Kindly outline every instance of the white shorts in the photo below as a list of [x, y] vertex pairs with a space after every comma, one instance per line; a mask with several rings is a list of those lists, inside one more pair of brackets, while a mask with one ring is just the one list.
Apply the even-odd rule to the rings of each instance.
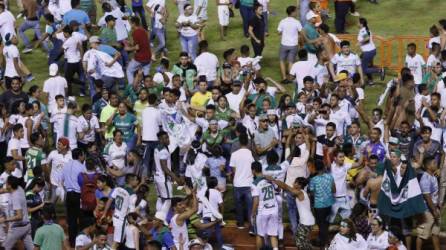
[[218, 7], [218, 14], [219, 24], [222, 26], [228, 26], [229, 24], [230, 15], [229, 14], [229, 7], [226, 5], [221, 5], [219, 6]]
[[167, 181], [161, 182], [155, 181], [155, 185], [157, 192], [158, 197], [164, 199], [171, 199], [173, 196], [172, 182], [165, 180]]
[[124, 241], [125, 229], [127, 222], [126, 220], [122, 220], [115, 217], [113, 217], [113, 225], [114, 229], [113, 236], [113, 241], [119, 243], [123, 243]]
[[262, 215], [261, 214], [256, 216], [257, 235], [258, 235], [262, 237], [269, 236], [278, 236], [278, 229], [279, 225], [278, 218], [278, 214]]

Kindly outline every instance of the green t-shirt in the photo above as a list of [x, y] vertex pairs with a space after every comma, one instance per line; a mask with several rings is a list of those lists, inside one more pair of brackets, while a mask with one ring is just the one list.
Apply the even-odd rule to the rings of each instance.
[[128, 98], [131, 103], [134, 104], [138, 99], [138, 95], [136, 90], [134, 89], [132, 84], [128, 84], [124, 91], [123, 96], [124, 98]]
[[254, 0], [240, 0], [240, 5], [246, 6], [249, 7], [253, 7], [254, 3]]
[[117, 41], [117, 37], [116, 32], [114, 28], [105, 27], [101, 29], [100, 37], [103, 44], [107, 44], [111, 46], [113, 46]]
[[162, 92], [164, 88], [164, 85], [162, 84], [155, 84], [154, 86], [150, 87], [147, 88], [147, 89], [149, 93], [150, 94], [154, 94], [158, 96], [159, 98], [157, 99], [161, 99], [161, 97], [160, 97]]
[[[313, 40], [318, 38], [320, 36], [314, 25], [307, 23], [304, 25], [304, 29], [305, 33], [309, 40]], [[305, 50], [306, 50], [311, 53], [316, 53], [317, 50], [314, 44], [306, 43], [304, 45]]]
[[39, 228], [37, 230], [34, 239], [34, 245], [36, 245], [40, 247], [40, 249], [49, 250], [59, 250], [63, 249], [64, 233], [62, 227], [57, 224], [53, 223], [54, 224], [45, 224]]
[[113, 124], [115, 128], [121, 130], [123, 133], [123, 137], [124, 141], [128, 141], [129, 139], [133, 137], [135, 131], [135, 127], [138, 123], [136, 116], [130, 113], [126, 113], [123, 117], [121, 115], [117, 114], [113, 119]]
[[33, 169], [47, 163], [46, 160], [46, 156], [42, 149], [36, 147], [32, 147], [27, 150], [27, 151], [25, 155], [26, 164], [27, 168], [27, 175], [28, 181], [33, 179], [34, 178]]

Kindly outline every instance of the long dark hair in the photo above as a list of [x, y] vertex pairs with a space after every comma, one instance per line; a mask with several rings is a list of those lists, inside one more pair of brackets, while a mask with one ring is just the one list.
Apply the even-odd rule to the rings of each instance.
[[352, 220], [350, 219], [344, 219], [340, 222], [342, 223], [343, 222], [347, 224], [349, 229], [349, 231], [346, 235], [342, 235], [349, 239], [349, 242], [354, 241], [356, 241], [356, 235], [357, 231], [355, 226]]
[[367, 33], [370, 37], [370, 31], [369, 29], [367, 20], [365, 18], [361, 17], [360, 19], [359, 17], [359, 22], [362, 26], [366, 28]]
[[367, 209], [367, 208], [364, 204], [358, 203], [356, 204], [355, 204], [352, 210], [352, 212], [350, 218], [354, 221], [356, 221], [362, 214], [363, 216], [365, 211], [366, 213]]

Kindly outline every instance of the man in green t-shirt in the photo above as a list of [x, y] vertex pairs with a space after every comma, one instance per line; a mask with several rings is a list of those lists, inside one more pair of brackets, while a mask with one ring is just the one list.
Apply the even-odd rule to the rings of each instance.
[[64, 232], [62, 227], [54, 222], [55, 216], [55, 207], [51, 204], [45, 204], [42, 210], [43, 217], [44, 221], [44, 225], [37, 229], [34, 239], [35, 250], [63, 250]]
[[105, 133], [104, 136], [106, 140], [110, 140], [111, 141], [113, 137], [114, 126], [113, 125], [107, 126], [107, 120], [113, 115], [114, 115], [117, 109], [119, 102], [119, 98], [117, 93], [115, 92], [110, 92], [109, 95], [109, 100], [110, 100], [109, 104], [102, 109], [100, 116], [100, 121], [101, 129], [105, 129]]
[[27, 151], [25, 155], [26, 164], [27, 168], [27, 172], [25, 176], [25, 180], [28, 184], [36, 175], [41, 176], [43, 168], [47, 165], [46, 155], [43, 151], [44, 141], [42, 134], [38, 132], [34, 132], [30, 137], [30, 141], [32, 145]]
[[115, 30], [115, 23], [116, 19], [115, 17], [111, 15], [107, 15], [105, 18], [106, 24], [106, 26], [101, 29], [100, 37], [102, 44], [106, 44], [116, 48], [120, 46], [117, 41], [117, 34]]

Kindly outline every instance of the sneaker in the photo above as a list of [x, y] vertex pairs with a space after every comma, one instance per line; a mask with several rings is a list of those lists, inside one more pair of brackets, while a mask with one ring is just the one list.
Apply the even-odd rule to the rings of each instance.
[[21, 13], [17, 14], [16, 19], [20, 19], [23, 15], [23, 12], [19, 12]]
[[237, 229], [242, 230], [246, 228], [243, 226], [237, 226]]
[[30, 82], [34, 80], [35, 78], [32, 74], [28, 74], [30, 75], [26, 76], [25, 80], [26, 82]]
[[288, 79], [284, 79], [279, 83], [284, 84], [288, 84], [288, 82], [289, 84]]
[[26, 48], [21, 52], [25, 54], [32, 52], [34, 50], [31, 48]]
[[351, 15], [357, 17], [361, 16], [360, 15], [360, 13], [356, 11], [354, 12], [350, 12]]
[[385, 73], [385, 68], [383, 67], [380, 72], [380, 80], [383, 81], [385, 80], [385, 75], [386, 71]]
[[177, 190], [181, 191], [182, 190], [184, 189], [184, 186], [177, 186]]
[[79, 96], [81, 97], [85, 97], [85, 94], [84, 93], [80, 93]]
[[255, 234], [253, 230], [251, 230], [253, 229], [249, 230], [249, 235], [254, 236], [255, 236]]

